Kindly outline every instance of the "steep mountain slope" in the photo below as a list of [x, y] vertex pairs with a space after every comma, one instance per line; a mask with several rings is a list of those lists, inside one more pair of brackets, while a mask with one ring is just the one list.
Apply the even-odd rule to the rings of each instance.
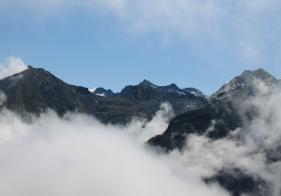
[[257, 92], [257, 88], [259, 81], [263, 81], [261, 82], [268, 86], [276, 85], [280, 82], [277, 79], [262, 69], [258, 69], [254, 71], [245, 71], [239, 76], [238, 76], [233, 79], [228, 83], [224, 85], [216, 92], [211, 96], [211, 102], [222, 101], [226, 102], [227, 101], [240, 101], [248, 98], [251, 96], [255, 96]]
[[270, 191], [268, 186], [265, 181], [261, 178], [256, 176], [254, 177], [245, 173], [239, 169], [235, 168], [231, 169], [224, 169], [220, 171], [214, 176], [210, 178], [204, 179], [207, 184], [217, 183], [219, 184], [227, 190], [229, 191], [232, 196], [240, 196], [243, 194], [245, 194], [249, 196], [269, 196]]
[[[0, 81], [0, 90], [6, 95], [7, 99], [3, 106], [5, 106], [9, 109], [17, 112], [21, 114], [31, 113], [40, 114], [48, 109], [52, 109], [60, 115], [73, 111], [85, 113], [95, 116], [103, 122], [120, 123], [126, 123], [130, 121], [133, 116], [137, 116], [150, 119], [159, 109], [161, 102], [171, 102], [176, 114], [182, 113], [192, 109], [201, 107], [207, 103], [207, 100], [202, 96], [196, 96], [191, 94], [183, 95], [178, 95], [168, 91], [164, 92], [152, 89], [146, 89], [145, 85], [141, 84], [133, 87], [126, 87], [121, 93], [115, 94], [111, 91], [100, 88], [96, 89], [94, 93], [91, 93], [87, 88], [71, 85], [64, 82], [45, 70], [40, 68], [34, 68], [30, 66], [27, 70], [4, 79]], [[139, 92], [143, 93], [143, 98], [138, 99], [137, 97]], [[131, 88], [139, 89], [136, 92], [129, 90]], [[149, 96], [150, 92], [154, 96]]]
[[6, 106], [10, 109], [17, 112], [22, 113], [39, 113], [44, 111], [49, 108], [53, 109], [60, 115], [61, 115], [68, 111], [84, 111], [90, 114], [92, 109], [91, 107], [95, 107], [96, 100], [94, 96], [91, 95], [87, 88], [80, 87], [67, 84], [50, 73], [42, 69], [37, 69], [30, 67], [21, 73], [16, 74], [0, 81], [0, 89], [6, 94], [7, 98]]
[[[204, 134], [213, 139], [218, 139], [226, 136], [229, 132], [233, 131], [237, 128], [242, 126], [245, 117], [250, 119], [255, 116], [255, 111], [250, 109], [245, 111], [241, 110], [240, 104], [245, 100], [255, 96], [258, 92], [257, 85], [261, 81], [268, 86], [275, 86], [279, 84], [278, 80], [262, 69], [259, 69], [254, 71], [246, 71], [242, 73], [242, 75], [236, 77], [228, 83], [224, 85], [216, 92], [211, 96], [207, 105], [197, 110], [189, 111], [174, 118], [170, 123], [169, 127], [164, 133], [149, 140], [149, 143], [153, 145], [162, 147], [167, 150], [171, 150], [175, 148], [181, 149], [184, 145], [185, 139], [188, 134], [197, 134], [201, 135]], [[210, 131], [210, 127], [213, 129]]]
[[[257, 96], [266, 96], [268, 94], [260, 95], [260, 89], [266, 88], [273, 89], [281, 83], [278, 80], [263, 70], [259, 69], [254, 71], [246, 71], [242, 73], [242, 75], [236, 77], [228, 83], [224, 85], [210, 97], [209, 104], [204, 107], [197, 110], [189, 111], [176, 117], [171, 121], [167, 130], [161, 135], [156, 136], [147, 141], [150, 145], [160, 147], [168, 152], [176, 148], [182, 150], [186, 143], [188, 137], [192, 134], [209, 138], [214, 141], [215, 140], [232, 137], [232, 133], [241, 127], [240, 135], [233, 138], [239, 143], [243, 143], [243, 127], [248, 125], [258, 115], [255, 107], [248, 106], [244, 107], [243, 103]], [[232, 196], [241, 196], [245, 194], [252, 196], [264, 196], [273, 195], [269, 191], [268, 187], [272, 184], [259, 176], [252, 175], [240, 168], [232, 168], [231, 163], [230, 166], [225, 166], [219, 170], [215, 175], [204, 179], [206, 183], [217, 183], [230, 192]], [[271, 164], [272, 161], [280, 160], [280, 145], [273, 149], [260, 149], [265, 155], [267, 164]]]

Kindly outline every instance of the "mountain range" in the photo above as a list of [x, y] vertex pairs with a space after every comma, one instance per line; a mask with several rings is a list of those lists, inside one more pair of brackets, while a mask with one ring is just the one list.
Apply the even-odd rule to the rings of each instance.
[[[0, 90], [6, 95], [6, 101], [2, 104], [1, 108], [7, 108], [21, 115], [26, 116], [30, 114], [39, 115], [49, 109], [54, 110], [58, 115], [62, 116], [67, 112], [78, 112], [93, 115], [103, 123], [124, 124], [128, 123], [134, 117], [145, 118], [150, 120], [159, 109], [161, 104], [165, 102], [170, 103], [174, 111], [175, 117], [171, 119], [168, 128], [163, 134], [155, 136], [147, 141], [148, 144], [167, 153], [175, 149], [182, 150], [188, 137], [193, 134], [206, 136], [211, 140], [216, 140], [227, 137], [232, 132], [246, 123], [256, 116], [256, 112], [254, 108], [250, 108], [246, 110], [241, 115], [241, 110], [238, 109], [241, 102], [257, 95], [255, 81], [261, 81], [269, 87], [280, 86], [280, 81], [262, 69], [258, 69], [253, 71], [245, 71], [241, 75], [234, 78], [228, 83], [223, 85], [220, 89], [208, 97], [199, 90], [195, 88], [179, 88], [176, 84], [172, 84], [165, 86], [158, 86], [146, 80], [143, 81], [136, 85], [130, 85], [123, 88], [120, 92], [116, 93], [109, 89], [99, 88], [91, 90], [87, 88], [66, 83], [49, 72], [41, 68], [35, 68], [30, 66], [24, 71], [0, 80]], [[241, 196], [245, 194], [252, 196], [257, 196], [268, 195], [266, 187], [268, 186], [266, 180], [258, 176], [254, 177], [246, 173], [239, 168], [224, 168], [215, 175], [203, 180], [208, 184], [217, 183], [230, 192], [234, 196]], [[279, 152], [276, 156], [270, 155], [269, 161], [273, 161], [280, 160]]]
[[73, 111], [90, 114], [94, 116], [104, 123], [115, 123], [123, 124], [128, 122], [135, 116], [137, 117], [151, 119], [154, 114], [159, 110], [161, 103], [165, 102], [169, 102], [173, 108], [176, 115], [193, 109], [202, 107], [208, 102], [206, 97], [199, 90], [191, 88], [181, 89], [174, 84], [166, 86], [157, 86], [146, 80], [135, 86], [127, 86], [119, 93], [114, 93], [110, 90], [106, 90], [102, 88], [98, 88], [90, 93], [88, 88], [68, 84], [53, 75], [49, 72], [41, 68], [35, 68], [30, 66], [24, 71], [8, 77], [0, 81], [0, 90], [7, 96], [7, 100], [2, 107], [5, 107], [20, 114], [39, 114], [50, 108], [60, 115]]

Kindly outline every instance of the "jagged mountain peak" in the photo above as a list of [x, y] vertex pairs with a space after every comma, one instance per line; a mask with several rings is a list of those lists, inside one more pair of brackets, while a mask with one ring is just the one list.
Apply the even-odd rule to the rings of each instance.
[[35, 78], [39, 80], [44, 80], [48, 78], [63, 81], [61, 80], [48, 71], [42, 68], [36, 68], [30, 65], [29, 64], [27, 69], [23, 71], [12, 75], [7, 77], [8, 79], [11, 78], [19, 77], [20, 76], [22, 78], [27, 79], [31, 78]]
[[241, 82], [239, 83], [243, 82], [246, 85], [252, 85], [254, 80], [260, 80], [266, 83], [267, 84], [276, 83], [278, 80], [273, 76], [263, 69], [261, 68], [251, 71], [249, 70], [244, 71], [241, 75], [237, 76], [230, 81], [229, 83], [235, 84]]
[[108, 97], [113, 96], [116, 94], [110, 89], [105, 89], [101, 87], [97, 88], [96, 88], [92, 93], [98, 96], [103, 96]]
[[167, 96], [175, 98], [176, 97], [194, 97], [192, 96], [204, 97], [203, 93], [200, 91], [194, 88], [188, 88], [182, 89], [180, 88], [174, 83], [164, 86], [158, 86], [147, 80], [143, 80], [142, 82], [137, 85], [131, 85], [127, 86], [123, 89], [122, 90], [120, 94], [125, 97], [132, 98], [138, 100], [144, 100], [152, 98], [167, 97]]
[[212, 101], [222, 100], [239, 99], [249, 96], [250, 95], [254, 95], [257, 90], [256, 87], [256, 82], [258, 81], [262, 81], [265, 85], [270, 86], [277, 84], [278, 84], [278, 80], [273, 76], [267, 72], [263, 69], [260, 68], [252, 71], [248, 70], [244, 71], [241, 75], [235, 77], [229, 82], [225, 84], [209, 98]]
[[148, 80], [145, 79], [137, 85], [138, 87], [151, 88], [161, 90], [159, 89], [164, 89], [170, 91], [168, 92], [177, 91], [182, 90], [174, 83], [172, 83], [168, 85], [164, 86], [160, 86], [156, 85]]
[[138, 84], [140, 85], [151, 85], [152, 83], [148, 80], [144, 79], [143, 81]]
[[175, 89], [179, 89], [179, 87], [174, 83], [171, 84], [166, 87], [169, 87]]
[[141, 88], [157, 88], [159, 87], [148, 80], [145, 79], [137, 85], [135, 85]]
[[5, 78], [1, 80], [1, 82], [5, 89], [15, 89], [13, 88], [21, 89], [27, 87], [25, 86], [29, 86], [29, 88], [35, 88], [35, 86], [38, 88], [50, 86], [60, 86], [69, 85], [48, 71], [42, 68], [36, 68], [30, 65], [29, 64], [28, 68], [21, 72], [12, 75]]
[[250, 70], [245, 70], [241, 75], [241, 77], [254, 77], [264, 79], [272, 78], [276, 79], [276, 78], [263, 69], [262, 68], [258, 68], [258, 69], [252, 71]]
[[40, 89], [41, 91], [47, 88], [48, 89], [49, 88], [53, 90], [59, 88], [75, 88], [75, 91], [79, 91], [79, 92], [87, 94], [91, 92], [86, 88], [85, 87], [72, 85], [65, 82], [50, 72], [46, 70], [43, 68], [37, 68], [30, 65], [28, 65], [28, 69], [8, 77], [5, 79], [3, 79], [5, 84], [6, 82], [8, 86], [10, 85], [14, 85], [18, 81], [22, 82], [16, 86], [18, 87], [21, 86], [29, 85], [28, 84], [32, 86]]
[[89, 100], [94, 104], [95, 97], [91, 97], [88, 89], [83, 87], [71, 85], [66, 83], [55, 76], [49, 72], [42, 68], [35, 68], [30, 65], [27, 69], [19, 73], [13, 75], [0, 81], [0, 89], [6, 94], [7, 98], [7, 102], [5, 103], [7, 108], [20, 113], [34, 113], [38, 114], [43, 111], [49, 108], [54, 110], [59, 114], [63, 114], [68, 111], [85, 111], [90, 114], [90, 109], [86, 111], [87, 107], [88, 107], [84, 100], [82, 104], [81, 99], [85, 99], [85, 97], [89, 97]]
[[196, 96], [198, 96], [205, 97], [204, 93], [199, 90], [195, 88], [184, 88], [183, 91], [187, 93], [190, 93]]
[[169, 90], [167, 91], [171, 92], [181, 91], [182, 89], [179, 88], [176, 84], [172, 83], [172, 84], [165, 86], [161, 87], [164, 89]]
[[40, 67], [38, 68], [31, 65], [30, 66], [29, 64], [27, 69], [22, 72], [24, 72], [29, 73], [27, 72], [32, 73], [36, 73], [37, 71], [37, 73], [41, 72], [39, 73], [51, 74], [51, 73], [43, 68]]

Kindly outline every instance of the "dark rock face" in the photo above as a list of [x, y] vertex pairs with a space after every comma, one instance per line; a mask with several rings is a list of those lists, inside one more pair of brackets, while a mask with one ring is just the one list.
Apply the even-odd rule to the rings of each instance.
[[269, 190], [270, 190], [268, 186], [265, 181], [261, 178], [257, 176], [253, 176], [245, 173], [239, 169], [238, 168], [234, 168], [232, 169], [224, 169], [218, 172], [215, 176], [205, 179], [203, 180], [208, 184], [217, 183], [224, 188], [230, 192], [232, 196], [243, 196], [241, 195], [246, 194], [249, 196], [267, 196], [271, 194]]
[[229, 132], [233, 131], [238, 127], [242, 126], [242, 120], [236, 111], [231, 103], [223, 103], [216, 105], [211, 105], [211, 104], [197, 110], [190, 111], [183, 114], [179, 115], [172, 120], [169, 125], [168, 129], [161, 135], [156, 136], [152, 138], [148, 141], [149, 144], [163, 148], [167, 151], [172, 150], [176, 148], [180, 149], [184, 146], [186, 138], [190, 134], [205, 135], [212, 139], [219, 139], [227, 136]]
[[133, 116], [137, 116], [151, 119], [155, 112], [159, 110], [160, 104], [164, 102], [170, 102], [174, 108], [176, 114], [182, 113], [195, 108], [202, 106], [208, 102], [203, 96], [185, 95], [175, 95], [171, 92], [157, 89], [150, 87], [151, 83], [145, 81], [136, 86], [129, 86], [123, 89], [121, 93], [114, 94], [111, 90], [106, 90], [102, 88], [97, 88], [93, 94], [86, 88], [68, 84], [57, 78], [49, 72], [39, 68], [34, 68], [30, 66], [27, 70], [4, 79], [0, 81], [0, 90], [4, 92], [7, 98], [4, 106], [13, 111], [23, 114], [29, 113], [40, 114], [48, 109], [52, 109], [60, 115], [74, 111], [93, 115], [105, 123], [126, 123], [130, 121]]

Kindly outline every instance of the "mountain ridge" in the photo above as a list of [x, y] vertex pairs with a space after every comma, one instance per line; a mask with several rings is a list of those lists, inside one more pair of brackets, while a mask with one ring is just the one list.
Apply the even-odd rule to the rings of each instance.
[[35, 68], [29, 65], [28, 69], [21, 72], [0, 80], [0, 90], [7, 95], [7, 100], [4, 106], [13, 111], [23, 114], [29, 113], [40, 114], [48, 109], [52, 109], [60, 115], [70, 112], [77, 112], [86, 113], [94, 116], [105, 123], [118, 123], [123, 124], [129, 122], [133, 116], [150, 119], [159, 110], [160, 106], [163, 102], [169, 102], [177, 114], [205, 105], [208, 101], [203, 97], [197, 97], [193, 95], [180, 95], [171, 93], [162, 89], [162, 87], [152, 88], [148, 81], [144, 81], [137, 85], [126, 86], [120, 93], [114, 93], [110, 90], [106, 90], [101, 88], [96, 89], [97, 94], [90, 92], [88, 88], [69, 84], [58, 78], [49, 72], [41, 68]]

